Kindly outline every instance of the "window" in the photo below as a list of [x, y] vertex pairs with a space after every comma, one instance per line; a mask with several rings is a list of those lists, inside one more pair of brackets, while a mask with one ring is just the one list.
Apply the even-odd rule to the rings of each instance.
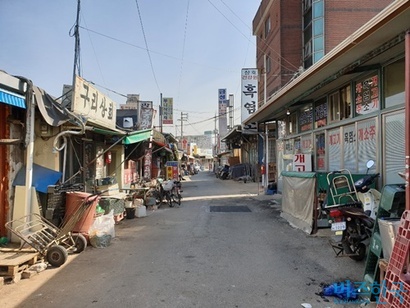
[[304, 11], [305, 11], [311, 8], [312, 4], [312, 0], [304, 0], [303, 3], [304, 7]]
[[351, 107], [352, 109], [351, 96], [351, 89], [350, 84], [333, 93], [329, 95], [329, 113], [328, 111], [329, 118], [329, 122], [333, 122], [342, 120], [347, 118], [351, 118], [352, 114]]
[[303, 32], [304, 56], [303, 54], [304, 64], [304, 69], [309, 67], [318, 61], [323, 57], [325, 53], [324, 48], [324, 1], [322, 0], [304, 1]]
[[266, 58], [266, 73], [270, 73], [272, 68], [271, 60], [270, 55], [267, 55]]
[[293, 113], [288, 116], [287, 127], [288, 136], [289, 135], [296, 134], [297, 132], [297, 117], [296, 113]]
[[315, 119], [315, 128], [319, 128], [324, 126], [327, 125], [327, 119], [328, 115], [327, 106], [327, 99], [326, 97], [320, 100], [315, 103], [315, 115], [314, 113]]
[[384, 107], [386, 108], [399, 105], [404, 104], [405, 100], [405, 59], [400, 60], [395, 62], [387, 66], [384, 70], [384, 84], [385, 102]]
[[265, 21], [265, 38], [267, 37], [271, 30], [271, 24], [270, 17], [268, 17]]
[[315, 169], [318, 171], [323, 171], [326, 169], [325, 152], [326, 147], [325, 146], [325, 133], [320, 133], [315, 136], [316, 155], [316, 164]]
[[303, 132], [311, 130], [313, 125], [313, 109], [311, 105], [309, 105], [302, 109], [299, 115], [299, 132]]
[[339, 93], [338, 91], [329, 95], [329, 122], [333, 122], [341, 120], [340, 119], [340, 108], [339, 97]]
[[341, 100], [340, 99], [341, 107], [341, 115], [340, 120], [350, 118], [352, 117], [352, 109], [351, 90], [351, 86], [349, 85], [347, 86], [346, 86], [340, 90], [340, 94]]

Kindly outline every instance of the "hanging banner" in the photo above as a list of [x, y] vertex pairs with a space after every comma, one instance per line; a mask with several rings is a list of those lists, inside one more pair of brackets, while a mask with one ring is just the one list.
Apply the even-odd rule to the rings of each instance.
[[227, 109], [229, 102], [229, 100], [227, 100], [227, 89], [218, 89], [218, 110], [219, 128], [219, 132], [221, 136], [224, 136], [227, 132]]
[[162, 124], [173, 124], [173, 98], [163, 98], [162, 101]]
[[[252, 114], [257, 111], [258, 105], [258, 70], [255, 68], [251, 69], [242, 69], [241, 74], [241, 124]], [[250, 132], [257, 132], [257, 123], [251, 123], [242, 126], [243, 133]]]
[[71, 110], [72, 111], [85, 117], [88, 122], [100, 125], [106, 128], [116, 129], [116, 103], [96, 89], [93, 85], [78, 76], [76, 76]]
[[139, 106], [139, 110], [138, 125], [139, 130], [149, 129], [152, 128], [153, 121], [155, 113], [155, 111], [152, 106], [152, 102], [140, 102]]
[[151, 179], [151, 175], [152, 159], [152, 149], [147, 149], [145, 150], [144, 161], [144, 170], [143, 175], [144, 179], [149, 180]]
[[[218, 89], [218, 112], [219, 134], [220, 138], [221, 138], [227, 135], [228, 130], [227, 129], [227, 110], [229, 102], [227, 98], [227, 89]], [[219, 152], [224, 152], [226, 151], [226, 147], [225, 143], [223, 143], [219, 142]]]

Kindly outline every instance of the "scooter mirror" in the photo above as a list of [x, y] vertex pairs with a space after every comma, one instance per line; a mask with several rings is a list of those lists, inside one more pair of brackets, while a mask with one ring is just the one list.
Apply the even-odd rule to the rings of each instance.
[[369, 160], [366, 165], [367, 167], [367, 169], [369, 169], [374, 166], [375, 162], [373, 160]]

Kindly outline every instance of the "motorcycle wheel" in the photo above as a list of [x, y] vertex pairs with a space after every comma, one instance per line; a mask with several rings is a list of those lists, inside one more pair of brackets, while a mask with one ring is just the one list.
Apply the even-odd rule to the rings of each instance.
[[351, 259], [357, 261], [361, 261], [365, 259], [366, 255], [366, 245], [363, 243], [359, 243], [356, 249], [355, 248], [355, 253], [358, 254], [354, 256], [350, 256]]

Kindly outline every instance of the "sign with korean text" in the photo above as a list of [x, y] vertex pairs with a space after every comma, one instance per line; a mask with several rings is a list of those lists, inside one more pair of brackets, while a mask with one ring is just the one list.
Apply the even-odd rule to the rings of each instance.
[[116, 103], [99, 91], [91, 84], [80, 77], [76, 75], [71, 111], [86, 117], [88, 122], [100, 125], [107, 128], [115, 129], [116, 125]]
[[229, 100], [227, 100], [227, 89], [218, 89], [218, 112], [219, 134], [222, 136], [226, 135], [227, 131], [227, 110], [229, 102]]
[[[242, 69], [241, 74], [241, 121], [242, 123], [251, 115], [257, 111], [258, 105], [258, 69], [254, 68]], [[257, 130], [257, 123], [250, 123], [252, 124], [244, 125], [243, 128], [244, 132], [247, 130]]]
[[143, 175], [144, 179], [146, 179], [150, 180], [151, 178], [152, 157], [152, 149], [147, 149], [145, 150], [144, 161], [144, 168]]
[[302, 172], [307, 172], [312, 171], [312, 167], [311, 156], [310, 154], [295, 154], [293, 158], [293, 171]]
[[[227, 89], [218, 89], [218, 111], [219, 135], [220, 137], [224, 137], [227, 133], [227, 112], [229, 101], [227, 98]], [[226, 147], [224, 143], [219, 143], [221, 153], [222, 152], [224, 152]]]
[[367, 172], [366, 162], [370, 159], [377, 161], [377, 133], [376, 122], [375, 118], [371, 118], [373, 119], [368, 119], [364, 121], [357, 123], [357, 135], [358, 167], [358, 172]]
[[340, 170], [341, 168], [341, 141], [340, 130], [338, 127], [337, 129], [329, 130], [328, 133], [328, 150], [329, 170], [331, 171]]
[[356, 134], [355, 125], [350, 125], [348, 126], [344, 126], [343, 129], [343, 156], [344, 163], [343, 168], [350, 170], [352, 172], [356, 172]]
[[162, 123], [165, 124], [173, 124], [173, 98], [162, 98]]
[[363, 80], [356, 83], [355, 91], [355, 95], [356, 113], [359, 114], [367, 114], [379, 110], [380, 105], [379, 100], [379, 89], [378, 74]]
[[308, 131], [312, 129], [313, 119], [313, 110], [310, 108], [308, 108], [308, 109], [301, 112], [300, 111], [299, 118], [299, 126], [300, 132], [303, 132]]
[[140, 130], [153, 128], [152, 127], [155, 114], [155, 111], [152, 106], [152, 102], [140, 102], [139, 109], [138, 126]]
[[319, 128], [327, 125], [327, 118], [328, 114], [327, 109], [327, 103], [326, 101], [322, 103], [315, 106], [315, 128]]

